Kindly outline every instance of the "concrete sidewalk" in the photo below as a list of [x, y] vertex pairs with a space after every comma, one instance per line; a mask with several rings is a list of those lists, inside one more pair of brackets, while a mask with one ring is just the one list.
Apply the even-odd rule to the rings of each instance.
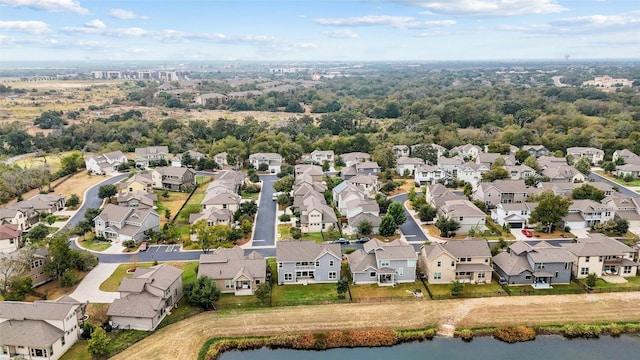
[[99, 289], [100, 285], [108, 278], [109, 278], [120, 264], [116, 263], [100, 263], [84, 278], [74, 292], [70, 296], [77, 300], [82, 302], [101, 303], [111, 303], [116, 299], [120, 298], [119, 292], [106, 292]]

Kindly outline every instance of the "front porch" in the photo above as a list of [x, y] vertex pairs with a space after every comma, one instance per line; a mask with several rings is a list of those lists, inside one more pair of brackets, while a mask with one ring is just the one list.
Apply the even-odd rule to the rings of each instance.
[[396, 273], [394, 269], [388, 268], [383, 268], [378, 270], [377, 275], [377, 282], [378, 286], [395, 286], [396, 283], [395, 278]]
[[549, 272], [543, 271], [537, 271], [533, 273], [534, 278], [533, 281], [534, 282], [530, 285], [535, 289], [550, 289], [552, 288], [551, 283], [551, 279], [556, 275]]

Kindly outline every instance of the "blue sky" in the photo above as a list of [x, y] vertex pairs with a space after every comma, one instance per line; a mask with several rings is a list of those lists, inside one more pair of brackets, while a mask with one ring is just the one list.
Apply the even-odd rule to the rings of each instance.
[[114, 1], [102, 0], [0, 0], [0, 61], [49, 60], [92, 60], [222, 61], [235, 60], [262, 61], [394, 61], [563, 59], [566, 53], [573, 59], [640, 59], [640, 0], [296, 0], [183, 0], [165, 1], [143, 0]]

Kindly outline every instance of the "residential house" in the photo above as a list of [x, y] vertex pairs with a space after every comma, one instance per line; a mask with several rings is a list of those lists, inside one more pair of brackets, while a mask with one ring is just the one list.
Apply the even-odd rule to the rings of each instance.
[[213, 159], [216, 164], [222, 169], [225, 167], [223, 166], [229, 165], [228, 162], [228, 158], [227, 160], [228, 155], [226, 152], [222, 152], [217, 154], [216, 154]]
[[64, 209], [65, 205], [65, 196], [60, 194], [37, 194], [28, 199], [22, 202], [29, 204], [33, 210], [34, 210], [41, 216], [48, 214], [51, 214]]
[[436, 158], [443, 156], [448, 152], [446, 148], [437, 144], [433, 143], [429, 144], [417, 144], [413, 145], [410, 147], [412, 155], [414, 153], [415, 149], [422, 146], [431, 147], [435, 152]]
[[580, 157], [585, 157], [589, 160], [591, 164], [595, 164], [600, 163], [604, 160], [604, 151], [593, 147], [568, 147], [567, 150], [567, 155], [571, 155], [576, 162]]
[[241, 196], [235, 193], [228, 191], [207, 191], [201, 203], [203, 210], [206, 210], [210, 208], [225, 209], [230, 211], [234, 213], [239, 210], [241, 200]]
[[22, 232], [18, 225], [14, 224], [7, 223], [5, 224], [0, 224], [0, 253], [10, 253], [15, 251], [19, 249], [22, 241]]
[[303, 233], [318, 232], [325, 231], [332, 225], [337, 229], [337, 218], [333, 209], [322, 200], [315, 196], [311, 196], [304, 199], [303, 204], [299, 209], [301, 214], [299, 220], [300, 224], [300, 228]]
[[324, 174], [321, 167], [316, 165], [310, 164], [298, 164], [300, 165], [295, 165], [294, 170], [294, 177], [298, 178], [306, 174], [311, 177], [312, 181], [317, 182], [322, 182]]
[[137, 173], [130, 178], [122, 182], [117, 183], [120, 193], [135, 192], [140, 192], [153, 193], [153, 181], [151, 173]]
[[278, 241], [276, 245], [276, 257], [278, 280], [279, 285], [293, 284], [324, 283], [337, 283], [340, 276], [342, 255], [340, 244], [317, 244], [312, 241]]
[[376, 162], [368, 161], [364, 161], [342, 168], [340, 172], [340, 176], [346, 180], [347, 180], [359, 174], [373, 175], [377, 175], [381, 170], [380, 166]]
[[457, 172], [457, 179], [471, 184], [474, 190], [482, 180], [483, 174], [491, 170], [489, 167], [483, 164], [479, 164], [475, 162], [466, 162], [461, 166]]
[[465, 166], [465, 161], [460, 157], [457, 156], [449, 158], [443, 157], [439, 157], [437, 160], [437, 165], [448, 174], [451, 178], [457, 178], [459, 171]]
[[156, 167], [151, 173], [154, 188], [175, 191], [189, 191], [195, 188], [196, 184], [196, 175], [194, 170], [187, 168], [165, 167]]
[[612, 160], [615, 164], [616, 163], [621, 159], [621, 161], [625, 164], [634, 164], [639, 165], [640, 163], [640, 156], [631, 151], [627, 149], [624, 149], [620, 150], [615, 150], [612, 156]]
[[103, 175], [116, 173], [118, 168], [121, 164], [127, 164], [128, 161], [125, 155], [120, 151], [115, 151], [97, 155], [89, 156], [85, 161], [85, 166], [88, 172], [98, 175]]
[[362, 223], [367, 222], [371, 225], [371, 233], [378, 233], [381, 222], [381, 218], [379, 214], [379, 206], [371, 204], [369, 204], [371, 208], [378, 208], [378, 214], [375, 214], [375, 212], [369, 212], [364, 209], [352, 216], [348, 217], [348, 228], [346, 232], [351, 234], [356, 235], [360, 234], [360, 227]]
[[442, 180], [446, 179], [446, 172], [436, 165], [428, 165], [424, 164], [418, 166], [415, 171], [414, 176], [414, 183], [421, 185], [429, 184], [433, 184]]
[[541, 169], [544, 169], [548, 167], [552, 167], [567, 166], [569, 165], [565, 158], [563, 157], [545, 156], [543, 155], [538, 158], [538, 163]]
[[521, 229], [526, 227], [530, 224], [528, 221], [532, 211], [537, 207], [537, 203], [527, 202], [522, 202], [518, 203], [503, 203], [497, 204], [495, 208], [491, 210], [491, 215], [493, 222], [502, 226], [508, 225], [511, 229]]
[[213, 106], [224, 103], [228, 101], [228, 97], [226, 95], [218, 93], [205, 93], [207, 94], [202, 94], [195, 97], [192, 101], [197, 105], [203, 106], [205, 107], [209, 106]]
[[160, 217], [153, 209], [149, 208], [124, 207], [112, 204], [108, 204], [94, 220], [95, 232], [97, 236], [102, 236], [107, 239], [119, 242], [129, 240], [141, 241], [146, 238], [145, 231], [151, 229], [157, 232], [159, 229]]
[[256, 170], [260, 169], [261, 165], [266, 166], [267, 171], [274, 173], [278, 173], [281, 171], [281, 167], [283, 160], [281, 155], [276, 153], [257, 153], [249, 155], [249, 161], [251, 165], [253, 165]]
[[168, 162], [169, 151], [167, 146], [150, 146], [152, 147], [135, 148], [135, 160], [136, 166], [143, 169], [148, 167], [152, 164], [157, 164], [163, 161], [166, 163]]
[[493, 270], [491, 266], [491, 253], [487, 241], [483, 240], [468, 240], [455, 240], [444, 243], [434, 243], [422, 246], [419, 253], [419, 266], [430, 284], [446, 284], [457, 281], [465, 283], [480, 284], [491, 283]]
[[500, 203], [515, 203], [527, 201], [526, 200], [530, 192], [523, 180], [497, 180], [493, 182], [481, 182], [473, 193], [473, 198], [485, 202], [489, 207], [493, 207]]
[[634, 164], [630, 163], [628, 164], [620, 165], [616, 166], [615, 175], [620, 178], [626, 177], [630, 176], [634, 178], [640, 178], [640, 164]]
[[525, 145], [521, 147], [523, 148], [521, 149], [528, 151], [531, 155], [536, 157], [537, 158], [541, 157], [542, 156], [547, 156], [551, 153], [545, 146], [541, 145]]
[[[24, 232], [28, 230], [32, 224], [26, 220], [28, 220], [27, 216], [23, 210], [15, 206], [9, 206], [5, 208], [0, 208], [0, 224], [11, 224], [16, 225], [19, 231]], [[36, 217], [38, 216], [36, 212]]]
[[445, 202], [449, 200], [466, 199], [464, 196], [455, 194], [448, 189], [442, 184], [433, 184], [426, 187], [425, 197], [427, 202], [437, 208], [443, 206]]
[[142, 191], [136, 191], [134, 192], [128, 192], [118, 193], [115, 198], [117, 205], [124, 207], [154, 208], [154, 204], [157, 200], [157, 195], [153, 193], [150, 193]]
[[334, 166], [335, 158], [335, 154], [333, 150], [314, 150], [309, 156], [307, 160], [313, 163], [322, 165], [325, 161], [327, 161], [330, 167]]
[[46, 359], [55, 360], [61, 358], [77, 341], [82, 332], [82, 328], [86, 305], [68, 296], [64, 296], [54, 301], [40, 301], [30, 302], [4, 301], [0, 302], [0, 359]]
[[637, 257], [637, 251], [621, 242], [598, 233], [593, 233], [587, 238], [578, 238], [575, 243], [561, 244], [561, 246], [565, 248], [572, 254], [573, 260], [573, 265], [572, 270], [574, 278], [581, 279], [586, 278], [589, 274], [594, 273], [598, 277], [605, 275], [616, 275], [624, 277], [633, 277], [637, 275], [638, 266]]
[[362, 175], [357, 175], [345, 181], [346, 182], [352, 184], [364, 192], [367, 197], [373, 200], [380, 189], [380, 184], [377, 176], [372, 175], [360, 174]]
[[460, 228], [456, 231], [460, 233], [467, 233], [472, 230], [483, 231], [486, 229], [486, 219], [487, 215], [474, 204], [465, 198], [448, 200], [438, 209], [439, 216], [446, 216], [451, 219], [455, 220], [460, 224]]
[[233, 222], [234, 217], [233, 212], [227, 209], [219, 209], [214, 207], [210, 207], [205, 210], [199, 213], [194, 214], [190, 214], [189, 219], [189, 224], [194, 224], [201, 220], [205, 220], [208, 226], [223, 225], [231, 226]]
[[416, 252], [412, 245], [400, 239], [389, 242], [384, 242], [377, 239], [372, 239], [363, 245], [363, 249], [358, 249], [347, 256], [350, 270], [354, 284], [376, 284], [379, 286], [393, 286], [400, 283], [415, 283], [416, 267], [418, 257]]
[[35, 287], [46, 283], [54, 279], [46, 270], [46, 267], [50, 260], [48, 249], [46, 247], [42, 247], [37, 249], [31, 257], [29, 268], [19, 276], [24, 277], [29, 277], [32, 282], [32, 286]]
[[[5, 213], [8, 213], [12, 217], [4, 218], [5, 222], [14, 223], [21, 225], [23, 225], [23, 231], [26, 231], [39, 222], [41, 217], [41, 213], [37, 210], [35, 208], [33, 204], [27, 201], [21, 201], [16, 203], [5, 208]], [[14, 210], [18, 211], [23, 214], [21, 215], [13, 212]], [[18, 222], [14, 222], [17, 218]]]
[[267, 281], [267, 266], [266, 259], [260, 254], [254, 251], [245, 256], [245, 250], [237, 246], [231, 249], [219, 248], [207, 254], [201, 254], [199, 260], [198, 273], [198, 277], [207, 276], [215, 281], [218, 289], [223, 293], [231, 293], [237, 296], [246, 295], [253, 295], [257, 287]]
[[506, 166], [511, 166], [516, 165], [516, 158], [512, 155], [504, 155], [497, 153], [479, 153], [479, 155], [475, 158], [475, 162], [480, 165], [483, 165], [489, 168], [491, 168], [493, 164], [497, 159], [502, 158], [504, 161]]
[[359, 152], [350, 152], [352, 153], [347, 153], [340, 155], [340, 156], [346, 167], [348, 167], [358, 163], [368, 161], [371, 159], [371, 155], [367, 153]]
[[206, 155], [197, 151], [189, 150], [184, 153], [175, 155], [171, 161], [171, 166], [174, 167], [179, 167], [186, 166], [186, 164], [183, 164], [183, 158], [185, 154], [188, 154], [188, 156], [191, 160], [191, 162], [189, 166], [193, 167], [198, 161], [204, 158], [206, 158]]
[[628, 197], [618, 194], [609, 196], [602, 200], [602, 204], [615, 213], [615, 217], [627, 220], [629, 223], [629, 230], [636, 233], [640, 233], [640, 198], [636, 197]]
[[449, 151], [450, 154], [455, 156], [456, 154], [464, 159], [473, 160], [477, 159], [482, 150], [480, 146], [469, 144], [464, 144], [466, 145], [457, 146], [453, 148]]
[[542, 182], [537, 185], [539, 192], [548, 191], [552, 191], [554, 195], [558, 195], [567, 197], [571, 197], [574, 190], [583, 186], [589, 185], [604, 192], [604, 196], [610, 196], [616, 193], [616, 190], [610, 185], [606, 183], [602, 182], [587, 182], [583, 183], [561, 182]]
[[537, 175], [536, 171], [530, 167], [525, 165], [507, 165], [503, 167], [509, 174], [511, 180], [526, 180], [527, 178], [531, 178]]
[[402, 176], [414, 176], [417, 168], [421, 165], [425, 165], [425, 161], [419, 158], [403, 157], [399, 157], [396, 162], [396, 173]]
[[493, 265], [496, 272], [501, 279], [511, 285], [530, 285], [534, 288], [539, 289], [551, 288], [554, 284], [569, 284], [571, 281], [573, 258], [571, 254], [566, 248], [553, 246], [546, 242], [540, 242], [534, 245], [521, 241], [517, 241], [510, 246], [508, 252], [502, 252], [493, 257]]
[[121, 294], [119, 299], [115, 299], [108, 309], [107, 314], [120, 329], [131, 329], [151, 331], [155, 330], [165, 316], [169, 314], [183, 296], [182, 270], [166, 264], [161, 264], [148, 268], [136, 268], [132, 278], [123, 278], [117, 291]]
[[572, 204], [569, 206], [568, 213], [562, 220], [564, 227], [568, 227], [571, 229], [589, 229], [599, 224], [602, 224], [614, 218], [615, 213], [604, 205], [589, 199], [582, 200], [573, 200]]
[[541, 174], [549, 178], [551, 182], [572, 182], [576, 183], [585, 181], [585, 176], [580, 172], [572, 166], [566, 165], [562, 165], [560, 166], [550, 166], [543, 168]]
[[395, 145], [391, 148], [397, 158], [410, 156], [410, 147], [406, 145]]

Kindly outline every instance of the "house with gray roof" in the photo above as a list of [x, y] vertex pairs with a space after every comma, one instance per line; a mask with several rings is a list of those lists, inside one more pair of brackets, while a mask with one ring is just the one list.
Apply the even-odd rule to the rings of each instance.
[[358, 163], [368, 161], [371, 159], [371, 155], [367, 153], [361, 152], [350, 152], [352, 153], [347, 153], [340, 155], [339, 155], [344, 163], [346, 167], [348, 167]]
[[363, 249], [358, 249], [347, 256], [352, 277], [354, 284], [376, 284], [379, 286], [393, 286], [399, 283], [410, 283], [415, 282], [416, 266], [418, 257], [413, 246], [400, 239], [389, 242], [381, 241], [377, 239], [372, 239], [363, 245]]
[[333, 166], [335, 161], [335, 154], [333, 150], [314, 150], [314, 151], [310, 153], [310, 154], [306, 160], [313, 163], [322, 164], [326, 161], [328, 162], [330, 166]]
[[620, 150], [615, 150], [612, 156], [612, 161], [617, 164], [619, 158], [623, 160], [624, 164], [633, 164], [640, 165], [640, 156], [631, 151], [627, 149], [624, 149]]
[[562, 218], [563, 227], [568, 227], [571, 229], [589, 229], [595, 227], [596, 225], [603, 224], [609, 220], [613, 219], [615, 215], [614, 211], [605, 205], [589, 199], [585, 199], [581, 200], [573, 200], [569, 207], [567, 215]]
[[554, 167], [563, 166], [569, 165], [565, 157], [559, 157], [549, 156], [543, 155], [538, 158], [538, 163], [542, 170], [543, 169], [547, 167]]
[[521, 229], [530, 225], [528, 221], [532, 211], [537, 207], [537, 202], [522, 202], [520, 203], [501, 203], [491, 210], [491, 217], [493, 221], [501, 226], [507, 225], [512, 229]]
[[567, 155], [571, 155], [574, 159], [576, 161], [582, 157], [586, 157], [591, 164], [596, 164], [602, 162], [604, 159], [604, 151], [593, 147], [568, 147], [567, 150]]
[[475, 160], [476, 163], [480, 165], [480, 164], [490, 168], [497, 159], [501, 158], [505, 161], [505, 165], [511, 166], [516, 165], [516, 158], [512, 155], [504, 155], [497, 153], [487, 153], [481, 152]]
[[160, 217], [153, 209], [148, 208], [125, 207], [112, 204], [108, 204], [99, 215], [94, 218], [94, 223], [96, 236], [102, 236], [107, 239], [119, 242], [129, 240], [141, 241], [146, 238], [145, 231], [151, 229], [157, 232], [159, 229]]
[[294, 284], [325, 283], [337, 283], [340, 276], [342, 255], [340, 244], [317, 244], [312, 241], [295, 241], [278, 241], [276, 245], [276, 259], [279, 285]]
[[346, 182], [355, 186], [364, 192], [368, 198], [374, 198], [380, 189], [380, 184], [377, 176], [364, 174], [359, 174], [345, 181]]
[[395, 145], [391, 148], [397, 158], [410, 156], [410, 147], [406, 145]]
[[472, 202], [463, 197], [459, 199], [446, 200], [438, 209], [438, 216], [445, 216], [458, 222], [460, 226], [457, 232], [462, 233], [468, 233], [473, 229], [477, 231], [484, 231], [486, 228], [486, 219], [487, 215]]
[[153, 208], [156, 200], [157, 202], [157, 195], [153, 193], [150, 193], [142, 191], [135, 191], [133, 192], [128, 192], [118, 193], [115, 198], [116, 201], [119, 206], [130, 207], [149, 208]]
[[200, 159], [206, 158], [206, 155], [202, 153], [193, 150], [189, 150], [181, 154], [176, 154], [171, 161], [171, 166], [174, 167], [179, 167], [186, 166], [186, 164], [183, 164], [183, 157], [186, 153], [191, 159], [192, 163], [188, 165], [192, 166], [197, 163]]
[[625, 177], [630, 176], [634, 178], [640, 178], [640, 164], [635, 164], [629, 163], [631, 164], [627, 164], [616, 166], [615, 175], [620, 178], [624, 178]]
[[401, 176], [414, 176], [417, 168], [421, 165], [425, 164], [424, 160], [420, 158], [407, 157], [399, 157], [396, 161], [396, 173]]
[[212, 106], [220, 104], [227, 102], [228, 98], [226, 95], [218, 93], [207, 93], [196, 96], [192, 101], [197, 105], [204, 106], [204, 107], [208, 106]]
[[99, 175], [113, 174], [113, 173], [117, 172], [117, 168], [122, 164], [126, 164], [128, 160], [124, 154], [120, 151], [115, 151], [97, 155], [90, 156], [85, 159], [85, 166], [88, 172]]
[[135, 160], [136, 166], [143, 169], [149, 167], [150, 164], [155, 163], [162, 161], [168, 162], [169, 151], [167, 146], [151, 146], [149, 147], [139, 148], [135, 148]]
[[77, 342], [81, 333], [86, 305], [68, 296], [64, 296], [54, 301], [40, 301], [30, 302], [4, 301], [0, 302], [0, 359], [50, 359], [55, 360], [61, 358], [67, 350]]
[[161, 264], [148, 268], [137, 268], [131, 278], [124, 278], [119, 287], [120, 298], [113, 301], [107, 312], [112, 322], [116, 324], [122, 329], [131, 329], [151, 331], [155, 330], [164, 317], [168, 315], [182, 297], [182, 270], [166, 264]]
[[223, 293], [232, 293], [237, 296], [250, 295], [254, 294], [257, 287], [266, 282], [267, 265], [266, 260], [262, 255], [254, 251], [246, 255], [244, 249], [237, 246], [231, 249], [219, 248], [207, 254], [201, 254], [199, 260], [198, 277], [207, 276], [215, 281], [218, 288]]
[[60, 194], [37, 194], [26, 200], [23, 202], [30, 205], [32, 209], [36, 211], [40, 215], [51, 214], [64, 209], [65, 205], [65, 196]]
[[[18, 206], [8, 206], [4, 208], [0, 208], [0, 223], [5, 224], [13, 224], [17, 226], [19, 230], [23, 232], [28, 230], [31, 226], [33, 224], [38, 222], [39, 214], [29, 206], [31, 210], [22, 208]], [[29, 212], [36, 216], [31, 220], [28, 215]]]
[[464, 145], [456, 146], [449, 151], [450, 154], [456, 154], [465, 159], [473, 160], [477, 159], [482, 150], [483, 149], [479, 146], [471, 144], [466, 144]]
[[561, 244], [561, 246], [567, 249], [573, 256], [573, 262], [572, 272], [574, 277], [578, 279], [586, 278], [590, 273], [594, 273], [599, 278], [605, 275], [617, 275], [623, 277], [632, 277], [637, 275], [638, 267], [638, 256], [637, 249], [632, 248], [619, 241], [598, 233], [592, 233], [586, 238], [577, 238], [575, 243]]
[[614, 212], [615, 212], [615, 217], [627, 220], [629, 223], [629, 231], [640, 234], [640, 198], [623, 196], [619, 194], [613, 194], [615, 195], [609, 196], [602, 200], [602, 204], [606, 206]]
[[262, 165], [266, 166], [267, 170], [272, 173], [280, 173], [283, 160], [282, 155], [275, 153], [254, 153], [249, 156], [249, 161], [252, 166], [258, 171]]
[[322, 177], [323, 179], [324, 173], [321, 167], [317, 165], [309, 164], [299, 164], [294, 166], [294, 174], [295, 178], [299, 178], [305, 175], [310, 177], [312, 182], [322, 182]]
[[541, 172], [542, 175], [548, 177], [551, 182], [569, 182], [580, 183], [586, 180], [585, 176], [574, 167], [569, 165], [560, 165], [558, 166], [548, 166], [543, 168]]
[[481, 182], [472, 194], [474, 199], [482, 201], [490, 207], [493, 207], [500, 203], [512, 203], [525, 202], [531, 192], [523, 180], [497, 180], [493, 182]]
[[529, 285], [537, 289], [545, 289], [550, 288], [555, 284], [569, 284], [571, 280], [573, 257], [567, 249], [561, 247], [553, 246], [548, 243], [543, 241], [534, 245], [521, 241], [517, 241], [510, 246], [508, 252], [502, 252], [493, 257], [493, 267], [502, 280], [506, 281], [510, 285]]
[[196, 186], [196, 175], [194, 170], [187, 168], [167, 166], [169, 167], [156, 167], [151, 173], [152, 175], [153, 187], [159, 189], [163, 189], [175, 191], [185, 191], [192, 189]]
[[545, 146], [541, 145], [526, 145], [522, 146], [522, 149], [528, 151], [531, 155], [536, 157], [537, 158], [551, 154], [550, 153], [550, 152]]
[[461, 166], [457, 172], [457, 177], [456, 177], [459, 181], [463, 181], [467, 182], [471, 184], [474, 190], [482, 180], [483, 174], [491, 170], [489, 167], [483, 164], [477, 164], [479, 163], [469, 161], [465, 163]]
[[418, 166], [415, 170], [414, 175], [414, 183], [419, 185], [432, 184], [438, 182], [447, 178], [446, 172], [436, 165], [431, 165], [423, 164]]
[[443, 170], [450, 176], [456, 179], [459, 171], [464, 167], [465, 162], [462, 157], [458, 156], [449, 158], [447, 157], [439, 157], [437, 160], [437, 165]]
[[189, 219], [189, 224], [194, 224], [202, 220], [206, 221], [208, 226], [223, 225], [231, 226], [233, 222], [233, 212], [227, 209], [221, 209], [213, 207], [209, 207], [201, 212], [200, 213], [190, 214]]
[[486, 240], [477, 240], [467, 239], [465, 240], [452, 240], [445, 243], [434, 243], [422, 246], [419, 253], [419, 264], [420, 268], [430, 284], [447, 284], [456, 281], [477, 284], [491, 283], [493, 269], [491, 266], [491, 252]]

